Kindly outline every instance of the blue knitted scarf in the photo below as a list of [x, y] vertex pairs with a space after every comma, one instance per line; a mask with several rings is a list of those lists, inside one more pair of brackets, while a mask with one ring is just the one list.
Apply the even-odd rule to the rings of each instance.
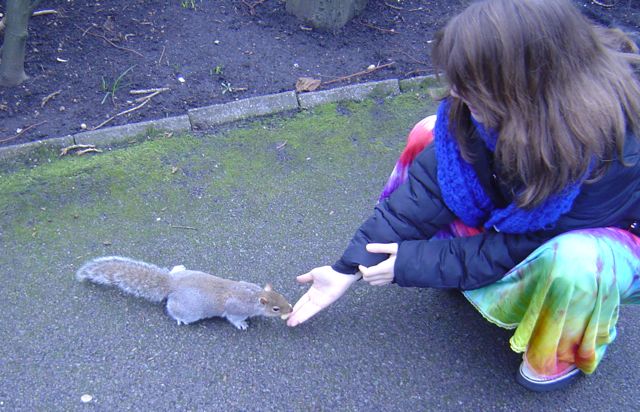
[[[580, 187], [584, 179], [547, 198], [541, 205], [527, 211], [511, 203], [505, 208], [496, 208], [482, 187], [472, 165], [465, 161], [460, 154], [458, 145], [449, 128], [449, 100], [444, 100], [439, 107], [434, 132], [436, 155], [438, 163], [437, 178], [445, 203], [466, 225], [474, 227], [494, 228], [499, 231], [509, 233], [524, 233], [553, 228], [560, 216], [570, 210], [575, 199], [580, 191]], [[493, 152], [498, 138], [497, 134], [491, 130], [487, 131], [480, 123], [474, 122], [479, 134], [489, 149]]]

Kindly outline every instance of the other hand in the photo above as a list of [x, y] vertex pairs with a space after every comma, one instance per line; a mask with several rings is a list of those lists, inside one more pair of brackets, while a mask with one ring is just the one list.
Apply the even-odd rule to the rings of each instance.
[[312, 282], [311, 286], [308, 290], [297, 302], [294, 306], [292, 312], [287, 321], [287, 326], [296, 326], [310, 318], [320, 311], [328, 306], [344, 294], [344, 292], [360, 277], [357, 275], [348, 275], [337, 272], [329, 266], [322, 266], [314, 269], [307, 273], [297, 277], [298, 283], [307, 283]]
[[367, 251], [371, 253], [381, 253], [388, 254], [389, 258], [374, 266], [368, 267], [360, 265], [359, 270], [363, 276], [363, 280], [367, 281], [370, 285], [379, 286], [390, 284], [394, 279], [394, 269], [398, 247], [397, 243], [382, 244], [378, 243], [371, 243], [366, 246]]

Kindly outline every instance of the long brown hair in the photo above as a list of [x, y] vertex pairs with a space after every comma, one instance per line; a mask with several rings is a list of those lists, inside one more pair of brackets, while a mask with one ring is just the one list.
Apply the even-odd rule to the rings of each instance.
[[[485, 125], [497, 130], [499, 134], [495, 155], [503, 179], [520, 187], [517, 196], [517, 205], [526, 208], [534, 207], [587, 174], [595, 158], [603, 166], [618, 154], [621, 158], [627, 127], [640, 136], [640, 83], [635, 76], [633, 65], [640, 63], [637, 47], [623, 33], [594, 25], [567, 0], [487, 0], [475, 3], [451, 20], [435, 39], [431, 58], [436, 69], [444, 74], [451, 87], [480, 114]], [[472, 128], [468, 109], [461, 99], [451, 97], [450, 123], [465, 159], [471, 160], [474, 155], [467, 150], [465, 140]]]

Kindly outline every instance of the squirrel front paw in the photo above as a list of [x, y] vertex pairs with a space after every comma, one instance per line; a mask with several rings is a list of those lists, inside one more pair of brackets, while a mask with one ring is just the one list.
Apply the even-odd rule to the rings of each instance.
[[246, 318], [238, 318], [227, 316], [226, 319], [238, 329], [241, 330], [246, 330], [248, 327], [248, 323], [246, 322]]

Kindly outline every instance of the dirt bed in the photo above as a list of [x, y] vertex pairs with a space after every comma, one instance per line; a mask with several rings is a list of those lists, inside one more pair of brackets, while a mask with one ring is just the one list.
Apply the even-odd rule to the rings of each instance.
[[[320, 90], [359, 82], [424, 75], [432, 72], [428, 55], [429, 43], [437, 29], [468, 4], [469, 0], [370, 0], [365, 11], [337, 33], [318, 32], [285, 12], [284, 1], [201, 0], [177, 0], [158, 2], [138, 0], [66, 0], [59, 2], [42, 2], [40, 8], [53, 8], [56, 13], [32, 18], [29, 33], [26, 69], [30, 79], [20, 86], [0, 89], [0, 146], [68, 135], [100, 126], [105, 127], [182, 114], [192, 108], [294, 89], [297, 78], [308, 77], [321, 80]], [[598, 2], [574, 1], [585, 14], [601, 23], [636, 32], [640, 31], [640, 0], [603, 0]], [[145, 94], [130, 94], [133, 90], [162, 89], [141, 107]], [[130, 109], [135, 109], [129, 114], [109, 118]]]

